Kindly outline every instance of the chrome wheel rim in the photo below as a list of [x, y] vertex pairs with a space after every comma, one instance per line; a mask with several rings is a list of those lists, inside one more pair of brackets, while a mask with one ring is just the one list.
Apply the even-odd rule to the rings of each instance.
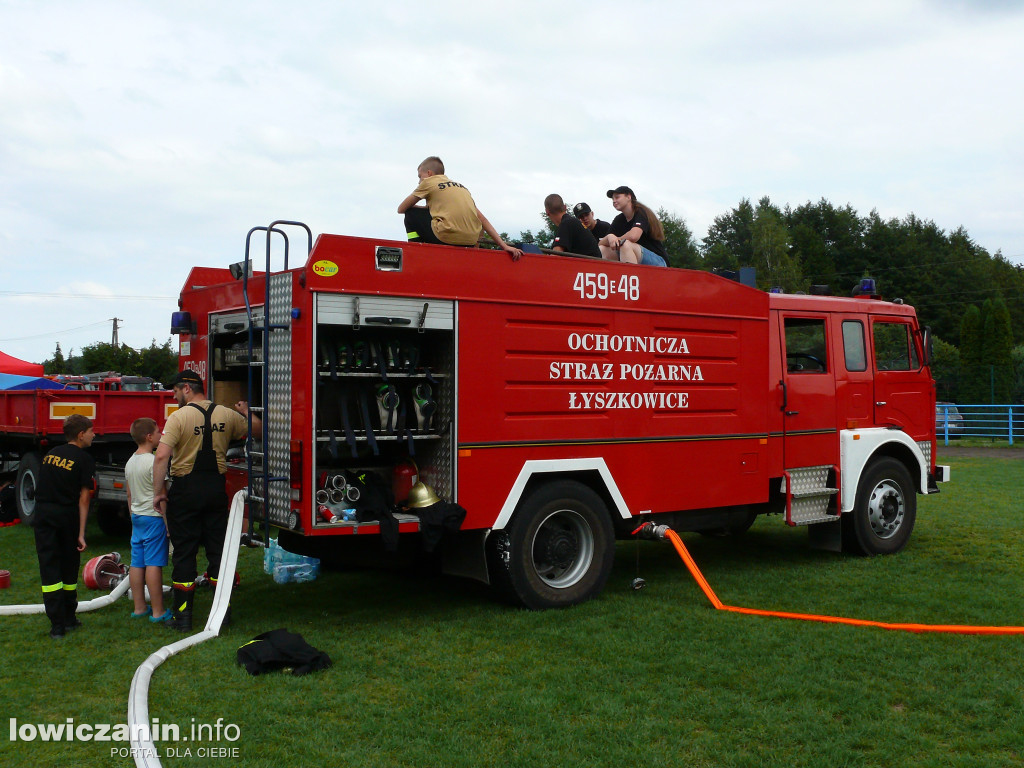
[[887, 539], [896, 535], [902, 525], [904, 519], [906, 508], [902, 490], [894, 481], [888, 479], [879, 482], [871, 492], [868, 502], [868, 517], [873, 532], [881, 539]]
[[551, 512], [538, 526], [531, 543], [532, 562], [538, 577], [549, 587], [559, 589], [570, 587], [580, 581], [589, 569], [594, 557], [595, 547], [594, 535], [590, 526], [580, 514], [570, 508]]

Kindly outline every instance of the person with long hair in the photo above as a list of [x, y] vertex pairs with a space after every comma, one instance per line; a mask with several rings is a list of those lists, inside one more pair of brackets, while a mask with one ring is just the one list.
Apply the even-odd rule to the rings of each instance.
[[614, 208], [619, 212], [611, 224], [611, 233], [600, 240], [600, 248], [604, 259], [655, 266], [667, 266], [667, 252], [664, 245], [664, 229], [654, 212], [637, 200], [633, 191], [628, 186], [620, 186], [607, 192]]

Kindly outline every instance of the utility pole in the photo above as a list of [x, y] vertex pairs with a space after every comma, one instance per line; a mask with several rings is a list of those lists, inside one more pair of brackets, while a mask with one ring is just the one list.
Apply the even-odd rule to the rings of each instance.
[[118, 345], [118, 325], [119, 319], [115, 317], [112, 319], [113, 323], [112, 336], [111, 346], [117, 349]]

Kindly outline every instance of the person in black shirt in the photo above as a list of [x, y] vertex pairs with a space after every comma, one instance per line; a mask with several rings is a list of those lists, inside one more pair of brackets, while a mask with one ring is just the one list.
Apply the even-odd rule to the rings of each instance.
[[85, 532], [91, 495], [94, 485], [95, 461], [85, 450], [93, 443], [94, 434], [91, 420], [79, 414], [73, 414], [65, 418], [63, 430], [67, 443], [54, 448], [43, 458], [35, 500], [34, 529], [37, 554], [39, 562], [45, 612], [51, 623], [50, 637], [56, 639], [82, 625], [77, 618], [77, 583], [80, 564], [80, 553], [86, 549]]
[[601, 259], [601, 253], [596, 239], [577, 219], [569, 215], [562, 197], [556, 194], [546, 196], [544, 203], [546, 213], [556, 227], [556, 234], [552, 246], [552, 250], [586, 255]]
[[607, 196], [612, 199], [613, 207], [620, 212], [613, 221], [611, 234], [602, 239], [600, 244], [603, 257], [610, 260], [657, 266], [667, 266], [663, 227], [653, 212], [637, 200], [635, 195], [629, 187], [621, 186], [615, 189], [607, 191]]
[[573, 214], [594, 237], [598, 241], [611, 233], [611, 225], [607, 222], [596, 218], [588, 204], [584, 202], [579, 202], [573, 208]]

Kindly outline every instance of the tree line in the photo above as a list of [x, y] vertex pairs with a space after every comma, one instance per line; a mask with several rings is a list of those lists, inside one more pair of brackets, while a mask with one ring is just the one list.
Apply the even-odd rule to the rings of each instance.
[[[849, 295], [865, 276], [875, 278], [878, 292], [888, 299], [899, 298], [916, 308], [921, 324], [931, 327], [936, 343], [936, 364], [933, 368], [941, 399], [959, 402], [1024, 402], [1024, 267], [976, 244], [963, 226], [948, 232], [912, 213], [901, 219], [881, 217], [875, 209], [863, 217], [849, 205], [838, 206], [824, 199], [794, 207], [779, 207], [763, 196], [755, 205], [748, 198], [714, 220], [706, 236], [698, 242], [683, 218], [662, 208], [657, 212], [665, 230], [669, 266], [711, 271], [755, 267], [758, 288], [809, 292], [811, 286], [826, 286], [835, 295]], [[518, 240], [549, 247], [555, 231], [545, 216], [540, 232], [522, 231]]]
[[164, 383], [171, 381], [178, 371], [178, 355], [172, 348], [170, 339], [160, 346], [154, 339], [149, 347], [138, 350], [124, 344], [116, 346], [107, 343], [99, 342], [83, 347], [77, 356], [72, 349], [66, 359], [58, 341], [54, 356], [43, 363], [45, 374], [83, 375], [96, 372], [115, 371], [123, 375], [145, 376]]
[[[698, 242], [683, 218], [662, 208], [656, 212], [664, 227], [669, 266], [702, 270], [738, 270], [742, 265], [755, 267], [758, 287], [767, 290], [777, 286], [787, 292], [808, 291], [812, 285], [827, 286], [834, 295], [849, 295], [864, 277], [872, 277], [884, 298], [900, 298], [916, 308], [921, 324], [931, 327], [935, 341], [934, 371], [940, 399], [956, 402], [1024, 402], [1024, 267], [1011, 262], [998, 251], [993, 255], [973, 241], [963, 226], [949, 232], [911, 213], [902, 219], [884, 219], [874, 210], [862, 217], [849, 205], [839, 207], [825, 200], [780, 208], [765, 196], [754, 205], [748, 198], [714, 220], [706, 236]], [[54, 357], [45, 362], [46, 373], [82, 373], [111, 370], [169, 381], [177, 371], [178, 362], [169, 340], [161, 346], [154, 341], [144, 350], [96, 342], [65, 359], [58, 343]], [[523, 230], [517, 239], [501, 232], [503, 239], [550, 247], [555, 233], [550, 220], [544, 215], [540, 231]]]

